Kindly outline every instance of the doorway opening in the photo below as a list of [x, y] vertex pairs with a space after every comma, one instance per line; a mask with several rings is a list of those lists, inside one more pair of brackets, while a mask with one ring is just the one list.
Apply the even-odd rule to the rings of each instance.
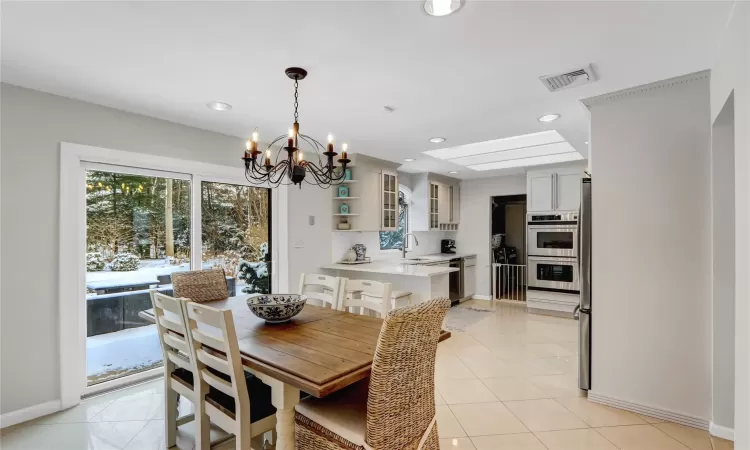
[[526, 289], [526, 194], [521, 195], [495, 196], [490, 199], [491, 216], [490, 233], [491, 276], [491, 287], [493, 299], [525, 301]]

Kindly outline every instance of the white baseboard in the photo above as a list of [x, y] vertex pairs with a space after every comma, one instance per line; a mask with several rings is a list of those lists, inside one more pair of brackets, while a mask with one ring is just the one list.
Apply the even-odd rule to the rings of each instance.
[[61, 400], [54, 400], [7, 413], [0, 416], [0, 428], [4, 428], [38, 418], [60, 411], [61, 409]]
[[472, 297], [472, 299], [481, 300], [488, 300], [486, 301], [492, 300], [492, 297], [489, 295], [473, 294]]
[[709, 421], [707, 420], [687, 415], [646, 405], [642, 405], [589, 391], [588, 398], [590, 401], [649, 416], [684, 425], [705, 430], [709, 430]]
[[727, 440], [734, 441], [734, 429], [718, 425], [710, 421], [709, 429], [709, 433], [714, 436]]

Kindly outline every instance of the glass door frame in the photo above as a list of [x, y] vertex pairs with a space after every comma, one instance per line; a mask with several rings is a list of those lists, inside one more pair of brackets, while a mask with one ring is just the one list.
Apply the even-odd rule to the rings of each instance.
[[[59, 355], [60, 377], [60, 409], [66, 409], [79, 403], [82, 397], [131, 384], [164, 374], [161, 367], [88, 387], [86, 375], [86, 314], [85, 299], [86, 207], [86, 170], [114, 170], [143, 175], [189, 179], [191, 184], [191, 268], [200, 267], [202, 254], [201, 223], [201, 186], [203, 181], [252, 186], [244, 177], [244, 168], [240, 166], [226, 166], [182, 159], [61, 142], [60, 195], [59, 297]], [[276, 290], [281, 286], [288, 286], [288, 244], [279, 237], [287, 235], [288, 195], [286, 186], [271, 189], [271, 223], [269, 227], [271, 260], [271, 287]]]

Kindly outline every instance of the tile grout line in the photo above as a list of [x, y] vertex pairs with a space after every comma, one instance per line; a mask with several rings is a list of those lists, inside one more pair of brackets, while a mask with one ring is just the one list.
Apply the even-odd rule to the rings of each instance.
[[125, 443], [125, 445], [120, 449], [125, 449], [129, 444], [131, 442], [146, 428], [151, 421], [152, 420], [147, 420], [142, 428], [135, 433], [132, 438]]

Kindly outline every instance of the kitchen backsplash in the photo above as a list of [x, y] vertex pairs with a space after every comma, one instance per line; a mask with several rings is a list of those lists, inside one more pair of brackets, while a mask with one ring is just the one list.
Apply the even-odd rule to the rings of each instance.
[[[367, 256], [375, 260], [392, 259], [401, 257], [401, 250], [380, 250], [380, 245], [379, 232], [333, 232], [332, 247], [332, 262], [336, 262], [342, 260], [345, 254], [352, 245], [359, 243], [364, 244], [367, 248]], [[412, 256], [432, 254], [440, 252], [441, 239], [455, 239], [457, 233], [446, 231], [426, 231], [424, 232], [413, 232], [419, 242], [419, 246], [415, 246], [413, 237], [409, 237], [412, 250], [407, 253]], [[456, 242], [457, 247], [460, 252], [460, 243]]]

